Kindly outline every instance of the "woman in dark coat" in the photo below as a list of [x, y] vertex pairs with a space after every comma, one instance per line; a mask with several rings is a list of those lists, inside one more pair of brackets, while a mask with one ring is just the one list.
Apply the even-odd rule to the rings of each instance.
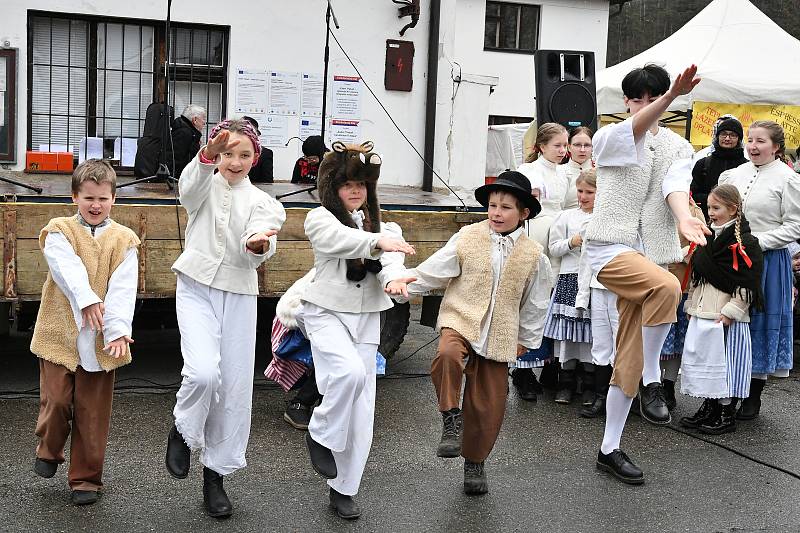
[[714, 148], [707, 156], [698, 160], [695, 165], [692, 172], [691, 194], [693, 199], [702, 210], [705, 217], [708, 221], [707, 200], [709, 192], [717, 185], [720, 174], [725, 171], [739, 166], [747, 162], [743, 148], [743, 129], [741, 123], [734, 117], [727, 117], [716, 124], [712, 143]]

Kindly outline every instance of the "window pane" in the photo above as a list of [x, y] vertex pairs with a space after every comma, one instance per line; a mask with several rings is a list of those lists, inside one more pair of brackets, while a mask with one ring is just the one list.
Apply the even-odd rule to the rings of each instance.
[[492, 16], [499, 16], [500, 7], [500, 3], [496, 2], [487, 2], [486, 13], [487, 17]]
[[72, 68], [69, 72], [69, 112], [71, 116], [86, 116], [87, 104], [86, 98], [87, 88], [87, 69]]
[[124, 25], [124, 50], [123, 67], [127, 70], [139, 70], [139, 66], [141, 57], [140, 26], [136, 25]]
[[493, 48], [497, 47], [497, 34], [499, 23], [495, 20], [488, 20], [487, 18], [485, 25], [484, 43], [484, 47]]
[[88, 23], [83, 21], [73, 21], [71, 22], [70, 35], [70, 53], [69, 64], [72, 66], [83, 67], [87, 67], [88, 41]]
[[224, 46], [224, 37], [222, 32], [216, 31], [210, 31], [210, 54], [211, 66], [223, 66]]
[[106, 68], [121, 69], [123, 64], [122, 57], [123, 40], [122, 27], [120, 24], [109, 24], [99, 23], [97, 27], [97, 62], [98, 68]]
[[36, 64], [50, 64], [50, 19], [43, 17], [32, 17], [30, 21], [32, 27], [33, 55], [33, 62]]
[[52, 67], [51, 74], [51, 84], [50, 88], [52, 97], [51, 102], [51, 114], [67, 115], [67, 96], [69, 89], [69, 69], [65, 67]]
[[153, 72], [154, 56], [153, 58], [154, 44], [154, 27], [144, 26], [142, 30], [141, 59], [141, 70], [149, 72]]
[[513, 49], [517, 48], [517, 19], [519, 7], [516, 5], [505, 4], [500, 6], [501, 20], [500, 39], [499, 48], [509, 48]]
[[539, 10], [538, 6], [523, 6], [521, 12], [520, 37], [519, 48], [523, 50], [528, 50], [532, 51], [537, 49], [538, 43], [538, 16]]
[[69, 21], [61, 19], [52, 19], [52, 32], [51, 36], [53, 49], [52, 50], [52, 64], [59, 65], [69, 65], [69, 60], [70, 34]]

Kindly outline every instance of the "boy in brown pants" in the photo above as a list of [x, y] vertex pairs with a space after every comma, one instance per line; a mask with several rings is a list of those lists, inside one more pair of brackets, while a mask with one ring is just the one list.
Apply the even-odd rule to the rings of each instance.
[[58, 465], [64, 462], [64, 447], [71, 430], [72, 438], [68, 479], [75, 506], [96, 503], [102, 484], [102, 470], [109, 431], [114, 382], [114, 369], [130, 362], [131, 325], [136, 296], [138, 272], [137, 248], [139, 240], [133, 231], [111, 220], [109, 214], [115, 198], [116, 174], [108, 163], [93, 158], [79, 165], [72, 176], [72, 197], [79, 210], [75, 216], [54, 218], [41, 231], [39, 241], [49, 267], [30, 349], [40, 359], [40, 410], [35, 433], [39, 438], [33, 470], [47, 479], [55, 475]]
[[[525, 235], [524, 221], [535, 216], [540, 210], [540, 205], [532, 195], [530, 181], [520, 172], [506, 171], [500, 175], [495, 183], [477, 188], [475, 198], [488, 209], [488, 220], [464, 227], [442, 248], [417, 267], [406, 271], [404, 275], [417, 280], [408, 284], [397, 281], [389, 283], [386, 290], [391, 294], [419, 294], [446, 287], [437, 326], [441, 333], [437, 354], [432, 364], [431, 374], [443, 419], [443, 432], [436, 454], [441, 457], [464, 457], [464, 490], [466, 494], [484, 494], [489, 492], [484, 463], [494, 445], [503, 421], [508, 387], [508, 364], [530, 348], [539, 348], [553, 280], [549, 262], [540, 245]], [[462, 408], [460, 398], [463, 375], [466, 379]]]

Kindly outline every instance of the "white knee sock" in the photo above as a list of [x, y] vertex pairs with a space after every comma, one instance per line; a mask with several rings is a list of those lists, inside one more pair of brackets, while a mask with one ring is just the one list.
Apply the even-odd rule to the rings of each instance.
[[621, 388], [615, 385], [610, 385], [606, 401], [606, 419], [605, 430], [602, 444], [600, 449], [603, 454], [608, 454], [616, 449], [620, 448], [620, 441], [625, 424], [633, 399], [626, 397]]
[[663, 324], [655, 326], [642, 326], [643, 355], [644, 363], [642, 381], [645, 386], [654, 382], [660, 382], [661, 371], [660, 368], [660, 353], [669, 331], [671, 324]]
[[665, 360], [661, 360], [660, 365], [663, 371], [663, 379], [669, 380], [673, 382], [677, 381], [678, 374], [681, 362], [681, 357], [674, 357], [676, 358]]

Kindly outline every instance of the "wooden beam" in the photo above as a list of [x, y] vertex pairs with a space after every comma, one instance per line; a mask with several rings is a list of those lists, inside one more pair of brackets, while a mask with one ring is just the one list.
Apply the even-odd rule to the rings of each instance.
[[17, 295], [16, 256], [16, 210], [8, 210], [4, 211], [3, 252], [3, 297], [7, 299], [15, 299]]
[[146, 293], [147, 248], [147, 212], [143, 210], [139, 214], [139, 222], [138, 226], [139, 232], [139, 237], [141, 242], [138, 259], [139, 260], [138, 281], [138, 293]]

